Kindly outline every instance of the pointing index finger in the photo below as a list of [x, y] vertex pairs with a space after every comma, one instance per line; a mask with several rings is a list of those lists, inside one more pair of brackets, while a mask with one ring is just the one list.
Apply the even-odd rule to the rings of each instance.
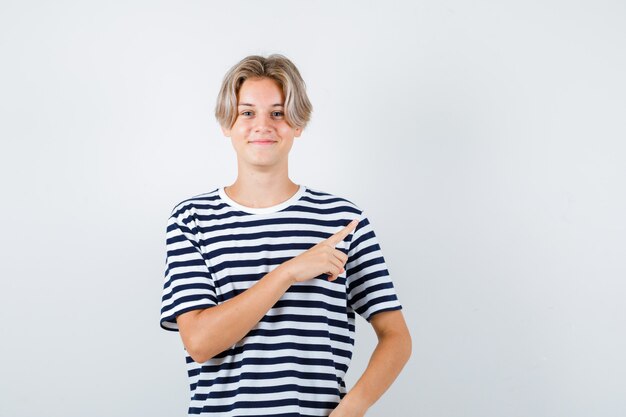
[[346, 236], [348, 236], [356, 227], [358, 223], [358, 219], [353, 219], [348, 225], [338, 232], [329, 237], [327, 240], [334, 245], [336, 245], [340, 242], [344, 240]]

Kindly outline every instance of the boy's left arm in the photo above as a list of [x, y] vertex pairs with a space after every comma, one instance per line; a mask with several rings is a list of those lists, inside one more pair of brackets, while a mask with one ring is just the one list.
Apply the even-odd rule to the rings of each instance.
[[377, 313], [373, 315], [370, 321], [378, 338], [378, 343], [362, 376], [331, 413], [328, 417], [363, 417], [368, 409], [378, 400], [394, 381], [410, 357], [412, 348], [412, 341], [401, 310], [395, 310]]

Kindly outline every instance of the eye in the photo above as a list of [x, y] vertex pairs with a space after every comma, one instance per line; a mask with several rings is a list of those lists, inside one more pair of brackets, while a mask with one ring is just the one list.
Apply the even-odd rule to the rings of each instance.
[[251, 116], [252, 114], [252, 112], [250, 111], [245, 111], [241, 112], [241, 115], [246, 116]]
[[272, 116], [275, 117], [279, 117], [279, 118], [284, 116], [284, 113], [281, 111], [274, 111], [273, 113], [272, 111]]

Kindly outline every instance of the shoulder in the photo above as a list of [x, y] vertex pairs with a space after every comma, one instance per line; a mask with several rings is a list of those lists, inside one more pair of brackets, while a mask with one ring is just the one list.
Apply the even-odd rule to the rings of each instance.
[[319, 205], [330, 211], [340, 211], [353, 213], [359, 217], [363, 217], [365, 215], [363, 210], [352, 198], [325, 191], [315, 188], [307, 186], [306, 192], [303, 199], [309, 203]]
[[216, 188], [211, 191], [206, 192], [186, 198], [176, 203], [170, 211], [170, 218], [176, 218], [180, 219], [192, 216], [196, 216], [200, 213], [213, 210], [219, 205], [219, 200], [218, 189]]
[[344, 207], [348, 207], [358, 212], [359, 214], [363, 211], [361, 207], [355, 203], [353, 199], [340, 195], [320, 190], [320, 189], [309, 187], [307, 185], [307, 195], [310, 199], [322, 204], [329, 204], [339, 205]]

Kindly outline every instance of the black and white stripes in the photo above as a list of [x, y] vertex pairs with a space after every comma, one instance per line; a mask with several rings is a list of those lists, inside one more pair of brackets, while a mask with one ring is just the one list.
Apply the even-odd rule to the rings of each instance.
[[167, 223], [165, 280], [163, 286], [160, 325], [167, 330], [179, 330], [174, 317], [184, 312], [214, 306], [240, 294], [277, 266], [301, 253], [345, 227], [354, 217], [360, 220], [356, 230], [336, 247], [349, 255], [344, 273], [330, 283], [324, 275], [293, 285], [244, 338], [217, 356], [201, 364], [186, 356], [191, 393], [189, 415], [244, 416], [327, 416], [346, 393], [344, 377], [349, 365], [354, 344], [355, 311], [369, 321], [374, 314], [384, 311], [401, 309], [374, 231], [364, 212], [348, 200], [302, 186], [289, 200], [272, 207], [258, 209], [241, 206], [227, 196], [222, 187], [186, 200], [175, 206]]

